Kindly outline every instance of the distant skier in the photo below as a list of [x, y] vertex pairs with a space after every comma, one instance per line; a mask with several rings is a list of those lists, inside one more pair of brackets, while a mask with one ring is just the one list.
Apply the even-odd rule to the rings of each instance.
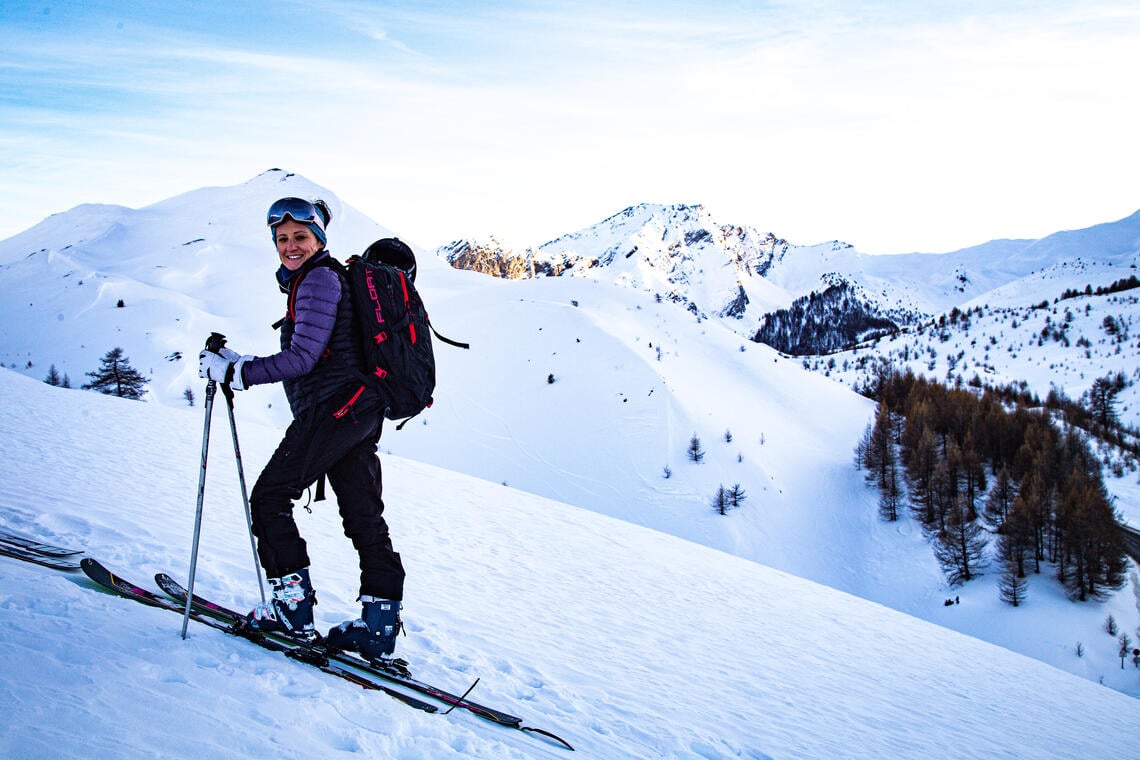
[[359, 553], [361, 617], [331, 629], [326, 640], [330, 648], [357, 651], [372, 660], [393, 653], [398, 632], [405, 574], [399, 554], [394, 550], [383, 514], [381, 466], [376, 453], [385, 411], [374, 391], [363, 389], [359, 380], [363, 361], [356, 336], [350, 295], [342, 273], [327, 265], [334, 261], [325, 247], [331, 213], [326, 203], [289, 197], [274, 202], [266, 215], [280, 262], [276, 275], [279, 288], [288, 295], [288, 311], [281, 324], [281, 352], [265, 357], [243, 356], [227, 348], [200, 353], [200, 376], [243, 390], [253, 385], [282, 382], [294, 419], [251, 491], [250, 502], [259, 558], [272, 588], [272, 599], [256, 606], [247, 618], [254, 628], [316, 638], [313, 611], [316, 600], [309, 573], [310, 559], [293, 517], [294, 501], [325, 474], [336, 495], [345, 532]]

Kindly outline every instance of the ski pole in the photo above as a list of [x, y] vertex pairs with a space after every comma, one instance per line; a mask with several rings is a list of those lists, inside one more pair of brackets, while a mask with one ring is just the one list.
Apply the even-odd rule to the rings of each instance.
[[[187, 597], [185, 607], [181, 635], [184, 641], [187, 637], [188, 622], [190, 617], [202, 520], [212, 411], [217, 384], [215, 380], [210, 379], [207, 384], [205, 406], [205, 416], [197, 503], [191, 555]], [[206, 350], [215, 352], [225, 344], [225, 336], [215, 332], [206, 341]]]
[[263, 606], [266, 602], [261, 567], [258, 557], [252, 523], [251, 509], [249, 501], [236, 425], [234, 409], [234, 393], [232, 388], [223, 383], [222, 390], [227, 402], [228, 413], [242, 498], [246, 519], [258, 587]]

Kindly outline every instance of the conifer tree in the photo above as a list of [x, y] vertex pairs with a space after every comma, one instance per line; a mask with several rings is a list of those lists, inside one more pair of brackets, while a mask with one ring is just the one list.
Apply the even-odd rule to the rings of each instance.
[[934, 552], [952, 586], [969, 581], [978, 574], [982, 565], [987, 541], [984, 530], [975, 520], [970, 519], [964, 498], [960, 498], [947, 515], [945, 526], [936, 536]]
[[966, 433], [964, 437], [961, 452], [961, 469], [962, 485], [970, 519], [978, 518], [977, 504], [986, 492], [987, 482], [985, 471], [981, 456], [976, 448], [974, 438], [971, 433]]
[[1095, 472], [1078, 472], [1070, 478], [1058, 500], [1057, 532], [1061, 535], [1058, 566], [1058, 579], [1065, 584], [1072, 599], [1081, 601], [1102, 596], [1105, 591], [1119, 589], [1124, 583], [1126, 561], [1117, 523], [1104, 486]]
[[899, 517], [899, 508], [903, 501], [904, 495], [902, 481], [897, 459], [892, 448], [890, 458], [883, 472], [883, 476], [878, 485], [880, 495], [879, 504], [879, 513], [882, 519], [889, 522], [896, 522]]
[[92, 382], [82, 385], [83, 389], [97, 390], [102, 393], [130, 399], [141, 399], [145, 392], [146, 379], [130, 365], [129, 360], [120, 347], [115, 347], [102, 357], [100, 366], [96, 371], [86, 373]]
[[1017, 490], [1007, 467], [1003, 466], [996, 478], [994, 484], [987, 497], [983, 511], [983, 518], [992, 531], [1000, 531], [1006, 522], [1012, 506]]
[[729, 508], [729, 498], [727, 490], [722, 484], [718, 489], [713, 498], [711, 503], [714, 510], [721, 515], [726, 515]]
[[62, 383], [62, 379], [54, 364], [49, 367], [49, 372], [44, 382], [50, 385], [59, 387]]
[[886, 470], [894, 464], [896, 458], [894, 453], [893, 428], [891, 421], [892, 413], [887, 405], [880, 403], [873, 424], [865, 439], [864, 458], [864, 464], [868, 472], [867, 477], [881, 487], [886, 478]]
[[690, 441], [688, 449], [688, 455], [691, 461], [698, 463], [702, 461], [705, 455], [699, 438], [695, 432]]
[[1002, 601], [1016, 608], [1025, 602], [1028, 585], [1026, 578], [1018, 573], [1016, 566], [1012, 563], [1006, 563], [999, 584], [999, 594]]
[[1096, 422], [1104, 428], [1114, 427], [1117, 421], [1117, 415], [1115, 409], [1116, 395], [1120, 389], [1109, 376], [1095, 379], [1088, 393], [1090, 410]]
[[923, 524], [932, 526], [936, 524], [935, 497], [934, 483], [938, 460], [934, 437], [930, 429], [926, 427], [911, 452], [906, 464], [907, 481], [912, 509], [915, 515]]

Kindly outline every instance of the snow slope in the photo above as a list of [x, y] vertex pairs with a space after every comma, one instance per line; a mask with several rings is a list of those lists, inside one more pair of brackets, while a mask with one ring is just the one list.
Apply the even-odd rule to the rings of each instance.
[[[742, 338], [718, 320], [697, 318], [678, 304], [658, 303], [650, 292], [589, 278], [554, 278], [509, 282], [459, 271], [421, 252], [419, 280], [437, 329], [473, 344], [469, 352], [438, 346], [439, 380], [435, 406], [400, 432], [388, 429], [381, 445], [385, 452], [562, 502], [646, 527], [828, 586], [1003, 646], [1138, 697], [1140, 677], [1113, 665], [1116, 643], [1100, 630], [1108, 613], [1130, 634], [1140, 628], [1134, 581], [1107, 600], [1079, 605], [1059, 602], [1057, 585], [1048, 575], [1031, 579], [1028, 605], [1012, 612], [1000, 606], [993, 574], [957, 589], [948, 589], [922, 533], [908, 518], [891, 526], [878, 520], [875, 496], [852, 466], [852, 450], [874, 410], [871, 403], [834, 380], [855, 377], [837, 370], [830, 379]], [[323, 196], [334, 204], [331, 249], [343, 258], [388, 231], [302, 177], [272, 170], [236, 187], [200, 189], [141, 210], [89, 205], [53, 217], [0, 245], [0, 361], [39, 381], [52, 363], [78, 386], [103, 353], [117, 343], [151, 379], [148, 404], [200, 415], [202, 388], [193, 359], [209, 331], [225, 332], [238, 352], [263, 354], [275, 351], [276, 335], [268, 326], [282, 312], [283, 298], [271, 280], [276, 263], [261, 217], [270, 202], [281, 195]], [[257, 387], [238, 395], [238, 424], [282, 429], [288, 416], [279, 387]], [[748, 494], [743, 507], [723, 517], [709, 507], [717, 487], [737, 484]], [[1110, 482], [1126, 516], [1140, 512], [1135, 475]], [[1073, 369], [1090, 381], [1118, 359], [1106, 345], [1093, 369]], [[706, 453], [700, 465], [689, 461], [685, 451], [695, 433]], [[780, 265], [806, 280], [810, 256]], [[1030, 326], [1023, 320], [1024, 335], [1002, 334], [1009, 342], [1028, 343]], [[181, 395], [188, 388], [200, 398], [191, 410]], [[446, 490], [429, 501], [434, 510], [451, 498]], [[1072, 654], [1078, 640], [1087, 645], [1086, 659]], [[946, 609], [944, 598], [958, 595], [964, 603]], [[1035, 362], [1060, 351], [1049, 345]], [[249, 458], [251, 480], [259, 466]]]
[[[386, 457], [386, 498], [393, 534], [409, 571], [405, 617], [409, 634], [399, 645], [421, 677], [460, 689], [480, 676], [477, 697], [563, 735], [586, 757], [814, 757], [1079, 758], [1132, 755], [1140, 725], [1140, 701], [1023, 656], [749, 561], [598, 514], [398, 457]], [[567, 757], [565, 749], [458, 713], [433, 717], [205, 628], [182, 641], [178, 616], [95, 591], [80, 573], [63, 574], [0, 557], [0, 705], [0, 756], [13, 757], [233, 756], [423, 758]], [[203, 410], [170, 408], [57, 388], [0, 370], [0, 395], [21, 401], [0, 414], [0, 466], [5, 484], [0, 524], [62, 544], [81, 546], [124, 575], [145, 585], [156, 570], [187, 573]], [[223, 602], [248, 606], [257, 596], [224, 416], [216, 410], [197, 589]], [[322, 625], [354, 614], [355, 559], [329, 503], [297, 516], [312, 550]], [[247, 422], [239, 429], [246, 468], [256, 469], [275, 445], [278, 431]], [[994, 627], [1018, 612], [997, 610]]]

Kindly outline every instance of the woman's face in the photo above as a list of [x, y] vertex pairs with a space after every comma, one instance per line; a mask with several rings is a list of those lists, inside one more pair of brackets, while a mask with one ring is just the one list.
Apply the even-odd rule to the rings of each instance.
[[313, 256], [322, 249], [322, 244], [308, 226], [301, 224], [291, 219], [287, 219], [275, 228], [275, 242], [281, 263], [290, 271], [295, 271]]

